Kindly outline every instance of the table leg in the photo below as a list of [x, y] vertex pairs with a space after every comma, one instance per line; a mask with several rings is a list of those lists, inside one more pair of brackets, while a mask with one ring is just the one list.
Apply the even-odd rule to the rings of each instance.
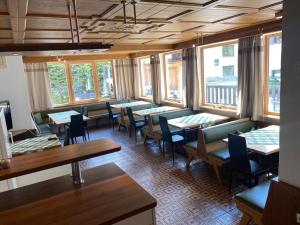
[[73, 162], [75, 163], [71, 163], [72, 169], [72, 173], [73, 183], [76, 185], [85, 183], [84, 182], [84, 181], [82, 177], [81, 170], [79, 163], [80, 162]]

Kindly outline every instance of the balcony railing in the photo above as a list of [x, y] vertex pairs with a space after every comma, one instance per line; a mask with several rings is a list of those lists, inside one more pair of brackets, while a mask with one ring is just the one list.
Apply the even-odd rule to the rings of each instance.
[[224, 105], [237, 106], [237, 89], [238, 89], [236, 84], [220, 84], [212, 83], [214, 84], [206, 83], [206, 103], [211, 104], [220, 104]]
[[269, 85], [269, 94], [268, 111], [271, 112], [280, 112], [280, 85], [278, 84], [276, 85]]

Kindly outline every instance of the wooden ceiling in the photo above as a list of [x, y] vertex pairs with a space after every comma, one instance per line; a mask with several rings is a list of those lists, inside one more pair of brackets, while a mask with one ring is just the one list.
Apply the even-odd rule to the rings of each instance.
[[[135, 30], [123, 30], [123, 14], [122, 5], [120, 0], [76, 0], [79, 23], [80, 35], [81, 42], [100, 42], [113, 44], [115, 51], [122, 51], [122, 46], [126, 46], [124, 51], [128, 51], [128, 45], [134, 45], [132, 52], [145, 51], [145, 44], [150, 51], [152, 44], [157, 49], [165, 50], [170, 49], [170, 45], [175, 44], [196, 38], [202, 35], [206, 36], [234, 29], [250, 26], [259, 23], [275, 20], [275, 13], [282, 10], [282, 1], [274, 0], [157, 0], [139, 0], [137, 4], [137, 24]], [[71, 42], [70, 26], [69, 22], [67, 4], [67, 0], [0, 0], [0, 43], [4, 44], [9, 43], [66, 43]], [[134, 24], [133, 19], [134, 14], [131, 0], [127, 0], [126, 8], [127, 20], [130, 25]], [[143, 44], [143, 50], [138, 49]], [[75, 22], [72, 27], [75, 28]]]

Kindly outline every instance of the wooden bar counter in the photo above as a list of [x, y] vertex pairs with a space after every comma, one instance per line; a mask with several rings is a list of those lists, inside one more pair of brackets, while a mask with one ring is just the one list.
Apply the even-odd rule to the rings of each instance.
[[124, 224], [137, 225], [149, 225], [156, 224], [154, 210], [157, 201], [115, 164], [111, 163], [106, 165], [87, 170], [83, 173], [85, 177], [85, 183], [81, 185], [72, 185], [72, 179], [69, 175], [49, 180], [2, 193], [0, 193], [0, 225], [84, 225]]

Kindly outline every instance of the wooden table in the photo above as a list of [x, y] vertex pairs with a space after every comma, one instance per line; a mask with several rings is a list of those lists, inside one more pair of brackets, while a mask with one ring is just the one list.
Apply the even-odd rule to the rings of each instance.
[[136, 102], [132, 102], [117, 104], [111, 105], [112, 108], [120, 109], [119, 110], [124, 108], [137, 106], [146, 105], [152, 104], [152, 103], [145, 101], [134, 101]]
[[69, 175], [49, 180], [6, 192], [0, 194], [0, 217], [1, 225], [64, 225], [68, 224], [73, 225], [105, 225], [118, 223], [118, 225], [123, 224], [135, 224], [144, 225], [155, 224], [154, 208], [156, 207], [156, 200], [115, 164], [112, 163], [84, 171], [86, 179], [85, 184], [76, 186], [72, 185], [70, 181], [72, 179]]
[[[247, 148], [250, 150], [262, 155], [270, 155], [274, 153], [279, 152], [279, 137], [280, 127], [276, 125], [272, 125], [267, 127], [251, 131], [240, 135], [246, 138]], [[228, 139], [224, 139], [223, 141], [228, 142]]]
[[[80, 114], [79, 112], [72, 110], [68, 111], [61, 112], [53, 113], [48, 114], [49, 118], [54, 124], [58, 125], [62, 125], [70, 123], [70, 118], [72, 115], [76, 115]], [[83, 120], [88, 120], [89, 118], [83, 115]]]
[[37, 152], [37, 153], [19, 156], [11, 159], [10, 166], [8, 169], [0, 170], [0, 181], [31, 173], [32, 173], [72, 163], [72, 167], [74, 183], [79, 183], [77, 182], [82, 181], [80, 168], [78, 162], [84, 160], [118, 151], [122, 148], [120, 145], [110, 140], [106, 139], [102, 139], [100, 140], [67, 146], [65, 147], [54, 148], [50, 151]]
[[47, 135], [39, 137], [25, 139], [10, 145], [9, 151], [10, 150], [12, 154], [12, 156], [17, 156], [36, 152], [50, 149], [61, 146], [61, 144], [59, 140], [56, 135]]
[[183, 129], [201, 127], [206, 127], [225, 121], [229, 119], [229, 117], [222, 116], [214, 114], [206, 113], [201, 113], [199, 114], [198, 114], [187, 116], [182, 117], [169, 120], [168, 121], [169, 125], [170, 125]]
[[180, 108], [168, 106], [164, 106], [160, 107], [156, 107], [142, 110], [134, 111], [133, 114], [137, 116], [143, 116], [159, 114], [166, 112], [180, 110]]

